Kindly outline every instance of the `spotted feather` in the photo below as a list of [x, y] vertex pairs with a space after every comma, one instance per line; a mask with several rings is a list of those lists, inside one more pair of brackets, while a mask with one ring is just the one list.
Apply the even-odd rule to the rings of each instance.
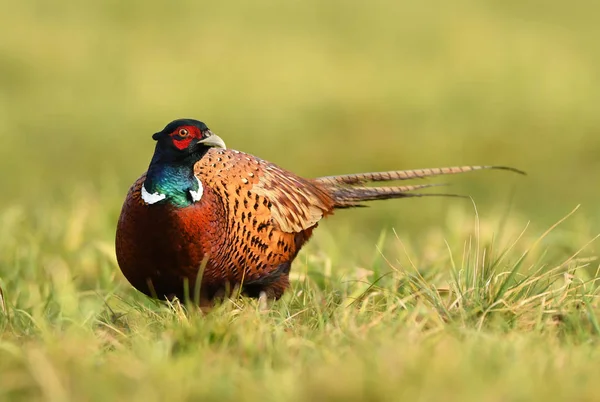
[[152, 137], [159, 142], [148, 170], [132, 186], [125, 200], [117, 226], [116, 249], [119, 265], [126, 278], [139, 290], [150, 296], [169, 299], [174, 297], [183, 298], [199, 292], [199, 304], [210, 305], [216, 297], [231, 294], [232, 289], [239, 288], [249, 296], [264, 295], [278, 299], [289, 285], [288, 275], [293, 261], [322, 218], [333, 213], [335, 209], [360, 206], [367, 201], [416, 196], [453, 195], [415, 192], [436, 184], [373, 187], [367, 186], [369, 182], [390, 181], [460, 173], [491, 168], [513, 170], [505, 167], [473, 166], [354, 174], [307, 179], [254, 156], [230, 149], [202, 123], [192, 119], [181, 119], [171, 123]]

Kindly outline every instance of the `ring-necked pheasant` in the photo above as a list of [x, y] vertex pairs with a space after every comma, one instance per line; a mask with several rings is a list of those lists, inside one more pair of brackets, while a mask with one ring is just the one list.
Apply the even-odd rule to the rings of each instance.
[[175, 296], [181, 299], [199, 294], [201, 306], [210, 304], [213, 298], [239, 286], [249, 297], [265, 296], [278, 299], [289, 285], [288, 276], [292, 262], [321, 219], [339, 208], [355, 207], [366, 201], [441, 194], [411, 193], [436, 184], [376, 187], [365, 187], [366, 182], [392, 181], [466, 172], [485, 169], [501, 169], [521, 172], [513, 168], [498, 166], [471, 166], [355, 174], [305, 179], [257, 157], [226, 148], [222, 139], [211, 132], [203, 122], [181, 118], [170, 123], [153, 137], [157, 142], [154, 154], [147, 171], [131, 187], [124, 203], [118, 223], [116, 237], [116, 252], [119, 265], [124, 275], [136, 289], [150, 296], [169, 299]]

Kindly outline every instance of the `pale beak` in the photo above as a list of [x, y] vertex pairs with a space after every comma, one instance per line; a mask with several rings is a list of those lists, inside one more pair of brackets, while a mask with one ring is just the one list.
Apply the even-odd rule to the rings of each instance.
[[202, 140], [198, 141], [198, 144], [201, 144], [205, 146], [225, 149], [226, 148], [226, 144], [225, 143], [220, 137], [213, 133], [209, 131], [210, 135], [206, 138]]

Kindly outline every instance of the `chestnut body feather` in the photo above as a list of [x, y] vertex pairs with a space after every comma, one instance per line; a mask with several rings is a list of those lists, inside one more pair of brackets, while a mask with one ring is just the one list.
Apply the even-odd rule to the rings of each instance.
[[198, 289], [200, 305], [209, 305], [216, 296], [225, 296], [238, 285], [246, 295], [256, 297], [263, 292], [269, 298], [278, 299], [289, 285], [288, 277], [292, 262], [321, 219], [337, 209], [360, 206], [363, 201], [431, 195], [410, 192], [435, 184], [377, 187], [363, 187], [366, 182], [391, 181], [459, 173], [490, 168], [516, 170], [511, 168], [487, 166], [475, 166], [371, 173], [304, 179], [271, 163], [241, 152], [224, 148], [224, 143], [202, 123], [194, 120], [176, 120], [154, 136], [159, 143], [148, 171], [133, 184], [125, 200], [117, 226], [116, 252], [119, 265], [124, 275], [135, 288], [147, 295], [164, 299], [194, 297]]
[[333, 210], [333, 199], [320, 186], [252, 156], [240, 152], [213, 148], [194, 166], [194, 173], [204, 185], [204, 193], [201, 201], [180, 209], [167, 203], [147, 206], [140, 197], [145, 175], [139, 178], [131, 188], [123, 206], [117, 229], [116, 247], [119, 266], [132, 285], [147, 295], [162, 298], [194, 296], [197, 275], [201, 273], [200, 297], [203, 301], [243, 283], [244, 292], [255, 297], [263, 290], [270, 298], [279, 298], [288, 285], [288, 276], [291, 263], [304, 243], [308, 240], [321, 217]]

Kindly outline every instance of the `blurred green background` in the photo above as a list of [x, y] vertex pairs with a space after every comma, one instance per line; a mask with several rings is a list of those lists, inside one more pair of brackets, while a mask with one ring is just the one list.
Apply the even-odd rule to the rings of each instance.
[[[294, 400], [389, 400], [391, 394], [405, 400], [597, 400], [598, 344], [598, 265], [599, 245], [595, 243], [576, 254], [600, 229], [600, 0], [369, 0], [197, 1], [115, 0], [4, 0], [0, 13], [0, 400], [49, 400], [66, 401], [227, 399]], [[324, 221], [294, 263], [291, 291], [266, 314], [255, 311], [253, 302], [236, 301], [205, 317], [153, 303], [134, 290], [119, 273], [113, 247], [116, 222], [128, 187], [148, 166], [155, 144], [150, 135], [181, 116], [201, 119], [231, 147], [257, 155], [306, 177], [369, 171], [475, 164], [503, 164], [526, 170], [529, 176], [489, 171], [439, 179], [454, 185], [446, 190], [474, 196], [482, 228], [477, 230], [470, 200], [433, 198], [376, 202], [369, 208], [342, 211]], [[539, 235], [579, 204], [583, 205], [571, 219], [538, 243]], [[516, 239], [530, 220], [528, 232]]]
[[[600, 89], [599, 2], [590, 0], [464, 1], [254, 1], [214, 2], [104, 1], [25, 1], [4, 3], [0, 19], [0, 167], [1, 209], [21, 204], [31, 213], [49, 214], [40, 206], [67, 209], [78, 203], [96, 203], [95, 211], [103, 222], [102, 240], [109, 241], [127, 187], [146, 169], [155, 145], [150, 136], [174, 118], [191, 117], [205, 121], [230, 147], [252, 153], [304, 176], [465, 164], [506, 164], [526, 170], [530, 176], [522, 177], [502, 172], [484, 172], [449, 179], [455, 185], [450, 190], [473, 195], [482, 215], [508, 210], [539, 226], [554, 222], [581, 202], [580, 218], [596, 232], [600, 227]], [[335, 233], [351, 229], [369, 236], [392, 227], [413, 232], [439, 224], [456, 203], [472, 209], [471, 203], [453, 199], [423, 199], [379, 203], [368, 209], [340, 212], [326, 226]]]

